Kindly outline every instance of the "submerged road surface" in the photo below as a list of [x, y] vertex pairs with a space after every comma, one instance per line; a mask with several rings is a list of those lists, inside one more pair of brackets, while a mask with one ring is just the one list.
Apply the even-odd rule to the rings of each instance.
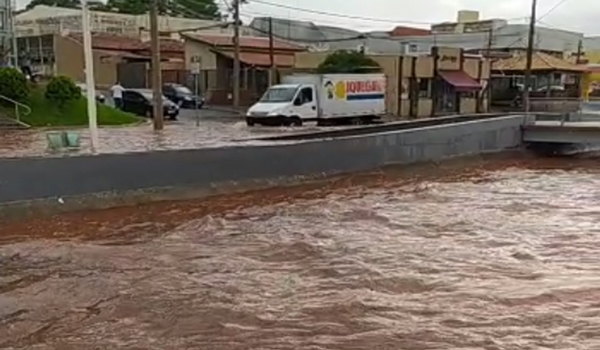
[[434, 173], [432, 168], [388, 172], [336, 180], [325, 187], [313, 186], [275, 190], [186, 203], [167, 203], [59, 216], [49, 219], [0, 225], [0, 348], [15, 349], [378, 349], [554, 349], [600, 349], [600, 170], [595, 159], [510, 160], [480, 161], [463, 170], [458, 165], [439, 166]]

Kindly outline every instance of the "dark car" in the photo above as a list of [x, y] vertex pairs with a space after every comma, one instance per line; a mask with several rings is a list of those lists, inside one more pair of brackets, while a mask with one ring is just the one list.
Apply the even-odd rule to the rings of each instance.
[[204, 104], [204, 98], [201, 97], [194, 94], [190, 89], [183, 85], [170, 83], [163, 85], [163, 94], [170, 100], [176, 104], [181, 108], [191, 109], [202, 108]]
[[[123, 104], [122, 109], [127, 112], [146, 117], [151, 118], [153, 117], [153, 92], [149, 89], [127, 89], [123, 91]], [[163, 113], [165, 118], [169, 118], [171, 120], [176, 120], [179, 113], [179, 107], [175, 104], [163, 96], [162, 100], [163, 102]]]
[[[106, 101], [106, 99], [104, 95], [100, 92], [96, 90], [95, 94], [96, 98], [96, 101], [101, 104], [104, 104]], [[79, 83], [75, 85], [80, 89], [83, 96], [86, 97], [87, 95], [87, 85], [84, 83]]]

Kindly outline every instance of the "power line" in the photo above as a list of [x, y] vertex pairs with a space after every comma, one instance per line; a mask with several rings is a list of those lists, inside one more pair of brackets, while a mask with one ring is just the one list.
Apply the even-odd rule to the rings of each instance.
[[543, 15], [536, 18], [536, 22], [538, 22], [542, 19], [549, 15], [559, 7], [567, 1], [568, 0], [562, 0], [559, 2], [553, 7]]
[[[377, 18], [343, 14], [323, 11], [309, 9], [281, 4], [271, 2], [263, 0], [254, 0], [251, 2], [270, 6], [314, 14], [342, 18], [375, 22], [387, 23], [400, 24], [406, 24], [427, 25], [438, 24], [441, 22], [427, 22], [421, 21], [399, 20]], [[525, 18], [527, 17], [519, 17], [508, 20], [516, 20]]]

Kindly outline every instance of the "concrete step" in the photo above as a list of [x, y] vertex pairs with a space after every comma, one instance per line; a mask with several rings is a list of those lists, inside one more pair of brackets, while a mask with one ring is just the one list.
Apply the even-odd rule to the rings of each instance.
[[25, 129], [29, 128], [29, 126], [12, 118], [4, 116], [0, 116], [0, 130], [12, 130]]

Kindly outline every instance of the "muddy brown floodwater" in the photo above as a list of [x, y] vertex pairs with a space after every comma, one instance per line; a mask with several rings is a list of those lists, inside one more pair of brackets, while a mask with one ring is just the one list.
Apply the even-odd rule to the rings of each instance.
[[0, 225], [0, 348], [13, 349], [408, 349], [600, 349], [600, 170], [597, 159], [521, 159], [482, 160], [463, 168], [451, 165], [408, 172], [396, 170], [333, 181], [328, 184], [274, 190], [189, 202], [156, 204], [94, 212], [79, 213]]

